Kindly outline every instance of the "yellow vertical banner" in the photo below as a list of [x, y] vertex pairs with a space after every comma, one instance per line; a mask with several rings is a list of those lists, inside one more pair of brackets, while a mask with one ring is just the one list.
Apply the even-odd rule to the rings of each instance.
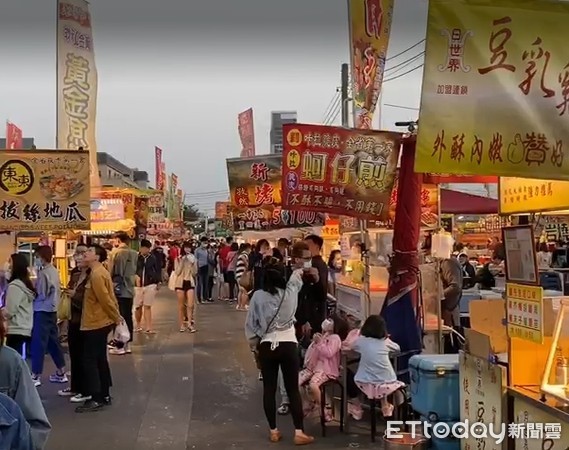
[[386, 57], [390, 34], [394, 5], [394, 0], [348, 0], [350, 35], [351, 67], [352, 79], [354, 114], [354, 128], [371, 129], [373, 116], [378, 102], [384, 73]]
[[98, 80], [94, 51], [92, 25], [88, 2], [83, 0], [58, 0], [57, 43], [57, 145], [59, 149], [77, 150], [81, 148], [89, 152], [90, 170], [90, 181], [91, 191], [97, 192], [101, 185], [98, 171], [96, 135], [96, 124]]

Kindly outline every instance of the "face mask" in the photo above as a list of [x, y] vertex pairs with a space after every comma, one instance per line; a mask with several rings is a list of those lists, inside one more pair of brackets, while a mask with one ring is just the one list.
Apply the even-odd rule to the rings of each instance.
[[200, 245], [204, 248], [207, 247], [207, 243], [203, 243]]
[[326, 319], [322, 322], [321, 327], [324, 332], [328, 332], [333, 331], [333, 327], [334, 325], [333, 321], [329, 319]]
[[40, 258], [36, 257], [34, 261], [34, 264], [37, 269], [39, 269], [43, 268], [43, 262]]
[[308, 269], [312, 268], [312, 264], [310, 259], [309, 261], [304, 261], [303, 264], [303, 269], [308, 270]]
[[9, 262], [5, 262], [3, 269], [4, 275], [6, 280], [9, 280], [11, 277], [11, 269], [10, 264]]
[[187, 248], [185, 248], [184, 251], [186, 253], [186, 257], [187, 256], [191, 254], [191, 249]]

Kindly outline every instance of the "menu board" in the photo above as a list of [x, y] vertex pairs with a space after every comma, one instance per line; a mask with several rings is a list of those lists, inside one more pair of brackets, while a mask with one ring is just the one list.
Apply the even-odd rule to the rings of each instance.
[[[481, 422], [485, 424], [493, 424], [496, 431], [507, 419], [506, 410], [506, 391], [507, 381], [505, 368], [491, 363], [485, 359], [460, 351], [459, 360], [460, 394], [460, 420], [463, 424], [466, 420], [470, 423]], [[461, 450], [475, 450], [479, 449], [490, 450], [507, 449], [507, 438], [500, 444], [496, 444], [496, 439], [491, 436], [484, 438], [476, 438], [470, 435], [461, 439]]]
[[506, 261], [506, 278], [507, 282], [534, 285], [539, 285], [539, 279], [534, 240], [533, 234], [533, 230], [531, 226], [514, 226], [502, 228], [505, 255]]
[[507, 322], [508, 336], [522, 339], [540, 344], [543, 344], [543, 287], [527, 286], [508, 283], [506, 288], [507, 310]]

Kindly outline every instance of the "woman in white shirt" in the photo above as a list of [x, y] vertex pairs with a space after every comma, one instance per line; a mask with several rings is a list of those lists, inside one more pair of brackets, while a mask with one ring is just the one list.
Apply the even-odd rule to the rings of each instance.
[[547, 270], [551, 269], [552, 261], [552, 254], [549, 249], [546, 243], [540, 243], [538, 247], [538, 251], [536, 256], [537, 258], [538, 269], [543, 270]]
[[189, 331], [192, 333], [196, 332], [194, 317], [195, 295], [196, 280], [195, 279], [198, 270], [196, 259], [192, 252], [192, 245], [187, 241], [183, 246], [180, 257], [175, 261], [174, 268], [174, 273], [176, 278], [175, 289], [178, 300], [178, 310], [180, 326], [180, 332]]
[[258, 357], [263, 378], [263, 401], [265, 414], [270, 428], [270, 442], [279, 442], [282, 436], [276, 425], [276, 395], [278, 383], [279, 369], [282, 370], [284, 384], [289, 398], [291, 414], [295, 428], [294, 443], [299, 446], [312, 443], [314, 438], [305, 434], [303, 428], [303, 410], [298, 381], [300, 362], [298, 346], [294, 324], [299, 292], [303, 284], [302, 277], [302, 269], [296, 269], [287, 284], [285, 280], [285, 266], [275, 258], [271, 258], [264, 267], [262, 289], [256, 291], [252, 297], [245, 327], [246, 336], [258, 352]]

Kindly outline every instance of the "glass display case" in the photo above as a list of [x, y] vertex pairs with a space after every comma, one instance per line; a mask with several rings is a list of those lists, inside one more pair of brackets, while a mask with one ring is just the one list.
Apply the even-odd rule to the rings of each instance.
[[358, 232], [348, 233], [350, 250], [349, 256], [345, 255], [343, 272], [337, 276], [336, 293], [338, 308], [360, 320], [364, 320], [367, 314], [379, 314], [383, 306], [388, 287], [389, 277], [388, 269], [389, 265], [389, 256], [392, 251], [392, 242], [393, 230], [371, 229], [367, 233], [366, 247], [369, 276], [369, 299], [366, 294], [364, 283], [366, 272], [366, 262], [362, 256], [361, 234]]
[[555, 311], [558, 307], [557, 319], [556, 319], [548, 355], [541, 385], [541, 393], [547, 396], [551, 396], [565, 404], [569, 404], [569, 297], [555, 298], [552, 306]]

